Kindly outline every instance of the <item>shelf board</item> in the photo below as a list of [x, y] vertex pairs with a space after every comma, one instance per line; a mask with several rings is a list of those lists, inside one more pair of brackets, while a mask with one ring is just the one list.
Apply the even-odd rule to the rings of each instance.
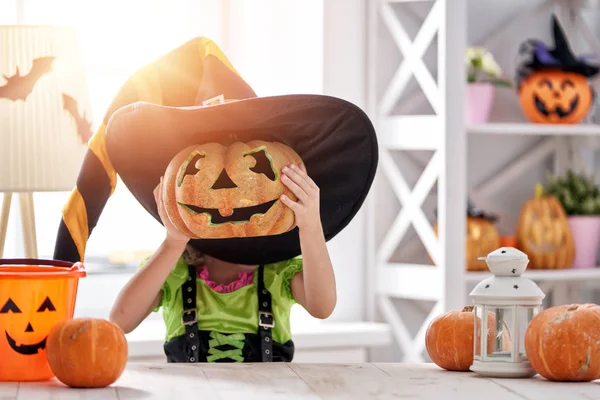
[[[527, 270], [523, 275], [523, 277], [539, 282], [559, 281], [564, 282], [568, 281], [573, 282], [577, 281], [600, 280], [600, 268], [594, 267], [595, 268], [583, 269], [565, 269], [533, 270]], [[467, 282], [476, 283], [493, 275], [489, 272], [483, 271], [481, 272], [466, 272], [465, 275]]]
[[596, 124], [578, 124], [574, 125], [564, 124], [545, 124], [523, 123], [487, 123], [489, 124], [473, 125], [467, 127], [467, 132], [470, 134], [491, 135], [495, 134], [502, 135], [562, 135], [573, 136], [600, 135], [600, 125]]

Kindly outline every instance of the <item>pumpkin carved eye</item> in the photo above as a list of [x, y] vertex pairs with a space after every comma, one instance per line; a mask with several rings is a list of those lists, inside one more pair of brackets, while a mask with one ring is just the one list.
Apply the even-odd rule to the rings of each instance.
[[14, 313], [21, 313], [21, 311], [11, 298], [8, 298], [7, 302], [4, 305], [0, 310], [0, 314], [4, 314], [9, 312], [10, 311]]
[[568, 87], [574, 88], [575, 86], [573, 82], [571, 80], [567, 79], [565, 80], [563, 80], [561, 84], [561, 89], [564, 90]]
[[552, 89], [552, 82], [548, 79], [542, 79], [538, 82], [538, 86], [541, 87], [547, 86], [550, 89]]
[[272, 166], [271, 160], [267, 155], [266, 151], [264, 150], [255, 151], [245, 154], [244, 157], [250, 156], [255, 159], [256, 163], [250, 170], [258, 174], [263, 174], [272, 181], [276, 181], [276, 174]]
[[50, 297], [46, 297], [46, 298], [42, 304], [40, 306], [37, 311], [38, 312], [42, 312], [47, 310], [50, 311], [56, 311], [56, 310], [53, 304], [49, 298]]
[[199, 171], [198, 166], [197, 168], [198, 161], [205, 158], [205, 154], [196, 152], [191, 154], [189, 158], [185, 161], [182, 169], [182, 173], [180, 175], [177, 183], [180, 188], [186, 175], [196, 175]]

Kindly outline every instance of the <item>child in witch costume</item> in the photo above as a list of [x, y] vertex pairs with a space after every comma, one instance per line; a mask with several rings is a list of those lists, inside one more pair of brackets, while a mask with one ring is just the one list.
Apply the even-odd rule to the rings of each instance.
[[[106, 201], [113, 191], [117, 173], [134, 196], [154, 218], [165, 226], [166, 234], [163, 243], [122, 290], [109, 317], [126, 331], [131, 331], [153, 310], [161, 308], [167, 330], [164, 347], [168, 362], [245, 362], [292, 361], [294, 352], [289, 317], [291, 305], [298, 303], [314, 316], [324, 318], [330, 314], [336, 303], [335, 280], [326, 243], [344, 228], [358, 212], [372, 184], [377, 164], [377, 142], [372, 124], [359, 108], [341, 99], [316, 95], [293, 95], [259, 98], [235, 70], [220, 50], [208, 39], [196, 38], [141, 69], [124, 85], [93, 138], [76, 186], [63, 213], [55, 250], [55, 259], [83, 261], [86, 243]], [[282, 143], [293, 150], [303, 162], [281, 165], [270, 179], [285, 186], [287, 194], [274, 199], [269, 210], [249, 221], [235, 221], [236, 226], [253, 223], [285, 208], [294, 214], [294, 226], [281, 232], [258, 235], [234, 235], [205, 238], [192, 237], [169, 217], [163, 195], [168, 166], [184, 148], [215, 143], [230, 149], [243, 143], [250, 147], [256, 143]], [[227, 163], [219, 164], [220, 176], [213, 185], [202, 190], [212, 193], [229, 193], [222, 198], [239, 200], [240, 204], [199, 205], [214, 221], [236, 212], [236, 207], [248, 207], [250, 172], [231, 172], [244, 164], [227, 154]], [[195, 163], [192, 175], [184, 176], [187, 182], [213, 181], [216, 164], [207, 157]], [[228, 184], [216, 185], [224, 175]], [[226, 101], [212, 101], [219, 96]]]

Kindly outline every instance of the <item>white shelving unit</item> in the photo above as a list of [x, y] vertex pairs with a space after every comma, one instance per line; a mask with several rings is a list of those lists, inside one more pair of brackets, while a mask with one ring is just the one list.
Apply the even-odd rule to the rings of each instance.
[[[367, 275], [370, 292], [368, 310], [371, 317], [381, 316], [391, 326], [393, 335], [403, 354], [404, 361], [413, 362], [423, 361], [425, 331], [432, 319], [445, 311], [461, 309], [463, 305], [469, 304], [468, 293], [475, 284], [490, 274], [483, 272], [465, 272], [465, 209], [468, 195], [479, 207], [486, 208], [486, 199], [512, 182], [531, 166], [554, 153], [555, 172], [561, 171], [572, 162], [570, 150], [572, 142], [587, 136], [600, 136], [600, 125], [546, 125], [522, 123], [494, 123], [466, 127], [463, 119], [465, 90], [464, 57], [466, 46], [467, 0], [423, 0], [433, 5], [415, 37], [412, 41], [393, 8], [393, 3], [406, 2], [399, 0], [369, 0], [368, 67], [368, 111], [376, 127], [380, 146], [379, 172], [369, 199], [368, 244], [371, 270]], [[466, 141], [474, 135], [530, 135], [546, 136], [534, 148], [478, 187], [466, 188]], [[530, 270], [525, 275], [537, 282], [547, 294], [552, 293], [554, 302], [577, 298], [578, 285], [600, 283], [600, 269], [576, 270]], [[389, 262], [411, 224], [435, 265], [421, 265]], [[412, 75], [434, 110], [434, 115], [393, 115], [393, 110], [397, 100], [404, 91]], [[433, 155], [412, 190], [393, 158], [393, 152], [432, 150]], [[389, 64], [389, 59], [378, 52], [379, 36], [382, 29], [387, 31], [404, 58], [381, 95], [377, 90], [379, 67]], [[431, 301], [435, 304], [413, 336], [395, 304], [395, 299]], [[420, 207], [435, 183], [437, 183], [437, 220], [440, 235], [435, 235], [431, 224]], [[397, 215], [383, 215], [387, 208], [378, 206], [382, 188], [390, 189], [403, 207]], [[422, 60], [426, 48], [437, 33], [437, 83]], [[559, 5], [568, 17], [578, 16], [578, 2], [550, 0], [535, 9]], [[382, 217], [394, 222], [383, 232], [378, 231], [377, 222]], [[600, 50], [600, 45], [596, 42], [591, 45]], [[530, 14], [524, 13], [520, 18], [527, 18]]]

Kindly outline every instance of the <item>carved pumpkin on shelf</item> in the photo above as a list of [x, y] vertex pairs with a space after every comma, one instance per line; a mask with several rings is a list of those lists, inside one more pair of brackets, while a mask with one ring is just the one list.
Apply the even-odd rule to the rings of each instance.
[[585, 76], [580, 74], [554, 69], [548, 69], [533, 73], [523, 80], [519, 93], [519, 97], [522, 110], [529, 120], [536, 123], [561, 124], [576, 124], [582, 121], [587, 115], [593, 102], [593, 91]]
[[596, 75], [600, 70], [599, 66], [590, 64], [583, 57], [578, 57], [573, 53], [556, 17], [552, 15], [552, 24], [555, 47], [550, 48], [539, 40], [529, 39], [522, 44], [519, 49], [519, 54], [527, 57], [519, 66], [517, 72], [517, 80], [518, 94], [523, 112], [528, 119], [535, 123], [558, 124], [577, 124], [584, 120], [588, 114], [594, 102], [594, 92], [588, 80]]
[[[487, 271], [488, 269], [486, 262], [478, 259], [478, 258], [486, 255], [500, 247], [500, 235], [495, 224], [497, 217], [482, 210], [475, 208], [469, 203], [466, 220], [466, 271]], [[435, 223], [434, 228], [435, 235], [438, 235], [438, 227]]]
[[163, 199], [167, 215], [175, 227], [193, 239], [206, 239], [263, 236], [285, 233], [295, 227], [295, 219], [293, 211], [279, 200], [282, 193], [296, 201], [295, 195], [280, 181], [282, 167], [291, 163], [300, 164], [302, 160], [295, 151], [281, 143], [255, 140], [247, 143], [236, 142], [227, 147], [217, 143], [211, 143], [191, 146], [183, 150], [175, 156], [166, 169], [163, 184]]
[[544, 195], [542, 184], [537, 184], [535, 192], [535, 197], [528, 200], [522, 207], [516, 230], [517, 247], [528, 255], [530, 262], [528, 268], [533, 269], [561, 269], [570, 268], [573, 262], [575, 254], [574, 243], [565, 211], [557, 198], [550, 195]]

